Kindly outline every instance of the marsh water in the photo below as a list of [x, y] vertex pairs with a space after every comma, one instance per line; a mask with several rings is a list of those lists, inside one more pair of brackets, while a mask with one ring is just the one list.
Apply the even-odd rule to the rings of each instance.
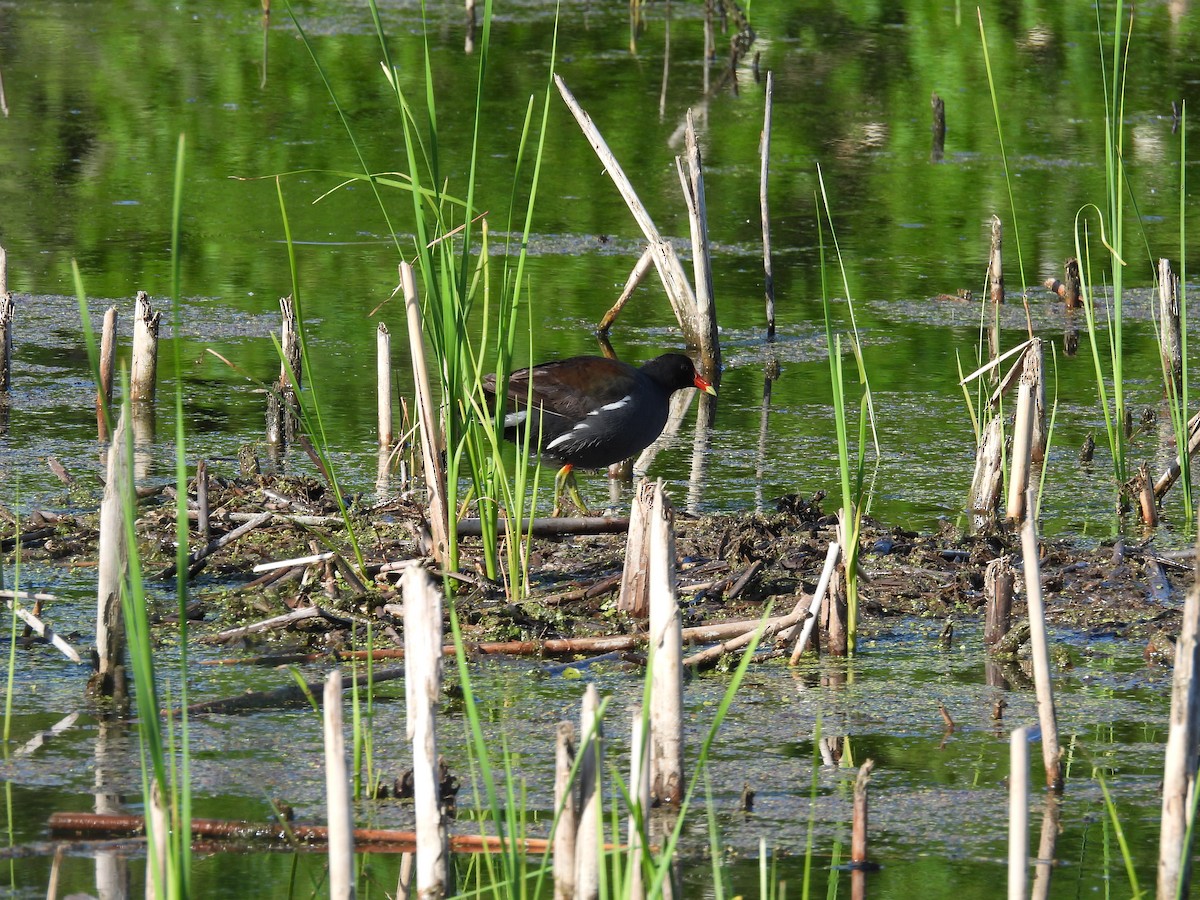
[[[992, 214], [1003, 219], [1009, 303], [998, 312], [1002, 349], [1026, 337], [1025, 285], [1033, 330], [1054, 346], [1051, 392], [1058, 405], [1041, 509], [1043, 531], [1092, 544], [1135, 529], [1117, 517], [1091, 350], [1065, 353], [1063, 304], [1039, 286], [1076, 253], [1076, 215], [1105, 201], [1105, 76], [1114, 43], [1111, 5], [984, 3], [979, 9], [1000, 110], [1002, 155], [975, 8], [943, 3], [763, 2], [749, 8], [756, 41], [726, 76], [727, 32], [705, 76], [702, 3], [649, 3], [635, 28], [625, 3], [496, 3], [483, 95], [478, 206], [497, 239], [510, 231], [514, 168], [526, 105], [545, 98], [558, 15], [556, 69], [594, 119], [662, 231], [687, 252], [687, 226], [674, 162], [686, 113], [693, 109], [703, 156], [714, 282], [725, 368], [703, 484], [689, 488], [689, 441], [660, 454], [652, 467], [698, 514], [768, 508], [777, 496], [836, 489], [837, 462], [821, 295], [820, 166], [880, 419], [871, 514], [919, 531], [961, 525], [976, 445], [958, 374], [975, 366], [983, 308], [942, 298], [967, 289], [982, 297]], [[72, 264], [77, 262], [93, 318], [117, 302], [125, 324], [137, 289], [169, 311], [171, 206], [177, 142], [186, 135], [179, 328], [164, 335], [179, 346], [182, 371], [160, 366], [164, 395], [182, 378], [189, 457], [234, 472], [238, 447], [263, 441], [264, 385], [277, 375], [278, 298], [293, 291], [280, 197], [292, 232], [308, 345], [342, 482], [352, 491], [376, 491], [374, 353], [377, 320], [404, 335], [395, 267], [412, 246], [410, 197], [386, 190], [381, 204], [360, 184], [334, 189], [361, 166], [339, 108], [372, 172], [405, 168], [400, 114], [379, 67], [380, 49], [364, 3], [302, 2], [292, 7], [338, 99], [335, 105], [286, 9], [231, 2], [81, 4], [0, 2], [0, 238], [17, 307], [13, 389], [0, 433], [0, 502], [10, 509], [95, 507], [99, 453]], [[878, 897], [992, 895], [1001, 883], [1006, 745], [986, 715], [992, 693], [970, 635], [946, 653], [919, 622], [876, 634], [849, 667], [755, 676], [726, 727], [713, 794], [732, 878], [751, 891], [761, 836], [784, 867], [803, 856], [814, 724], [845, 740], [850, 760], [877, 759]], [[1196, 146], [1189, 108], [1200, 78], [1197, 17], [1186, 2], [1136, 4], [1121, 111], [1127, 182], [1124, 376], [1131, 409], [1165, 416], [1152, 310], [1154, 259], [1168, 256], [1187, 277], [1197, 261], [1180, 252], [1184, 138]], [[1138, 649], [1082, 634], [1056, 635], [1079, 650], [1079, 667], [1063, 677], [1072, 766], [1054, 896], [1125, 886], [1093, 770], [1105, 772], [1146, 885], [1152, 877], [1168, 675], [1144, 667]], [[592, 331], [641, 253], [641, 234], [564, 105], [553, 95], [527, 270], [533, 360], [597, 352]], [[49, 811], [90, 808], [97, 767], [120, 773], [132, 798], [140, 792], [135, 733], [104, 733], [81, 699], [83, 677], [42, 649], [19, 658], [7, 787], [15, 847], [42, 840]], [[195, 735], [197, 815], [260, 818], [275, 787], [309, 819], [323, 817], [316, 717], [300, 712], [202, 722]], [[464, 195], [480, 54], [469, 51], [461, 3], [381, 3], [397, 75], [409, 96], [423, 97], [423, 50], [428, 45], [438, 107], [438, 145], [449, 192]], [[516, 664], [481, 671], [481, 689], [496, 700], [495, 734], [520, 733], [535, 808], [546, 809], [542, 771], [555, 721], [576, 707], [578, 687], [556, 678], [532, 684]], [[197, 863], [200, 896], [281, 896], [298, 864], [299, 894], [320, 890], [320, 858], [214, 856]], [[670, 311], [651, 277], [619, 318], [612, 340], [620, 357], [637, 362], [680, 344]], [[759, 146], [766, 71], [776, 79], [769, 194], [779, 334], [765, 340], [759, 193]], [[52, 615], [57, 629], [90, 644], [93, 586], [86, 568], [23, 567], [20, 582], [71, 601]], [[818, 860], [844, 835], [848, 766], [821, 768], [816, 808]], [[44, 896], [50, 863], [47, 844], [7, 868], [13, 895]], [[198, 671], [193, 696], [276, 685], [285, 674]], [[1147, 425], [1133, 441], [1133, 458], [1159, 470], [1173, 453], [1165, 425]], [[173, 420], [163, 404], [148, 478], [172, 479]], [[924, 701], [932, 694], [975, 710], [945, 743]], [[1161, 548], [1186, 548], [1192, 541], [1177, 490], [1165, 501]], [[701, 734], [722, 680], [711, 676], [689, 687], [694, 738]], [[932, 158], [930, 94], [944, 98], [948, 127], [943, 157]], [[70, 856], [60, 887], [93, 891], [90, 857]], [[641, 690], [636, 675], [602, 676], [618, 707]], [[395, 884], [390, 861], [373, 861], [364, 883], [378, 895]], [[733, 814], [742, 785], [759, 766], [755, 814]], [[406, 815], [398, 805], [361, 808], [360, 820], [390, 824]], [[837, 276], [829, 282], [838, 330], [850, 326], [845, 293]], [[11, 751], [78, 711], [62, 733], [26, 754]], [[1029, 691], [1012, 691], [1009, 719], [1032, 717]], [[79, 479], [66, 490], [45, 465], [52, 455]], [[777, 365], [765, 435], [760, 433], [765, 380]], [[1077, 450], [1090, 433], [1099, 444], [1093, 464], [1080, 466]], [[711, 869], [697, 865], [692, 896], [710, 891]], [[405, 397], [407, 358], [397, 349], [394, 369]], [[399, 723], [384, 754], [404, 760]], [[285, 462], [299, 472], [310, 466], [299, 452]], [[701, 821], [692, 850], [707, 845]]]

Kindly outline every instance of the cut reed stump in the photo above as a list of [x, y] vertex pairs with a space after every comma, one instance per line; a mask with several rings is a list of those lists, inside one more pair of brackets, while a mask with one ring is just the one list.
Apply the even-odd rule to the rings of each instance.
[[1008, 860], [1008, 900], [1025, 900], [1028, 875], [1029, 760], [1028, 727], [1019, 727], [1012, 732], [1010, 741]]
[[931, 161], [936, 163], [942, 161], [944, 157], [944, 148], [946, 132], [945, 107], [944, 100], [934, 91], [931, 95], [932, 121], [932, 140]]
[[991, 221], [991, 241], [987, 277], [989, 288], [989, 299], [995, 303], [1003, 303], [1005, 299], [1005, 292], [1002, 259], [1002, 223], [998, 216], [993, 215]]
[[128, 704], [124, 662], [125, 633], [121, 605], [128, 566], [128, 552], [125, 521], [127, 505], [132, 497], [131, 470], [131, 456], [126, 405], [122, 410], [108, 453], [107, 476], [100, 514], [98, 561], [96, 670], [89, 682], [88, 689], [93, 695], [112, 698], [121, 708]]
[[1067, 310], [1075, 310], [1082, 307], [1082, 290], [1078, 264], [1077, 260], [1069, 257], [1064, 264], [1064, 280], [1060, 281], [1056, 278], [1048, 278], [1043, 282], [1046, 288], [1060, 297], [1064, 302]]
[[1157, 894], [1161, 899], [1189, 895], [1192, 855], [1189, 839], [1193, 829], [1191, 800], [1197, 788], [1197, 773], [1200, 762], [1200, 684], [1197, 677], [1200, 672], [1200, 583], [1195, 583], [1186, 595], [1180, 634], [1176, 646], [1169, 729], [1166, 747], [1162, 795], [1160, 846], [1157, 874]]
[[380, 448], [390, 448], [393, 439], [390, 354], [391, 350], [390, 333], [385, 323], [379, 322], [377, 330], [377, 403], [378, 433]]
[[661, 479], [655, 487], [655, 502], [650, 514], [650, 563], [649, 567], [651, 703], [650, 716], [650, 773], [651, 797], [654, 804], [678, 807], [682, 801], [685, 784], [683, 771], [682, 632], [681, 616], [677, 600], [677, 588], [673, 510], [663, 491]]
[[977, 454], [976, 464], [968, 504], [972, 519], [973, 531], [986, 532], [994, 526], [1001, 493], [1003, 474], [1003, 421], [996, 415], [986, 424]]
[[[1063, 774], [1060, 756], [1055, 703], [1051, 674], [1044, 601], [1040, 577], [1039, 545], [1034, 516], [1028, 515], [1022, 527], [1021, 538], [1026, 590], [1030, 627], [1031, 651], [1046, 780], [1047, 786], [1057, 793], [1063, 790]], [[1033, 504], [1033, 492], [1031, 488], [1028, 503]]]
[[115, 305], [109, 307], [105, 313], [102, 326], [99, 366], [99, 383], [97, 391], [96, 404], [98, 433], [102, 441], [107, 440], [111, 427], [111, 412], [115, 367], [116, 326], [118, 310]]
[[0, 393], [6, 393], [10, 390], [11, 382], [11, 366], [14, 336], [15, 314], [15, 306], [11, 293], [4, 291], [0, 291]]
[[1016, 573], [1007, 557], [1000, 557], [989, 562], [985, 571], [984, 590], [986, 609], [984, 640], [985, 646], [993, 649], [1011, 628], [1011, 609]]
[[577, 825], [577, 808], [576, 793], [570, 775], [575, 762], [575, 728], [572, 722], [565, 721], [558, 724], [556, 734], [555, 795], [555, 812], [556, 816], [553, 835], [553, 868], [555, 884], [554, 900], [573, 900], [575, 893], [575, 848]]
[[768, 341], [773, 338], [776, 330], [773, 268], [770, 238], [770, 222], [768, 198], [768, 180], [773, 104], [773, 72], [767, 71], [764, 95], [764, 124], [760, 139], [760, 209], [763, 240], [765, 309]]
[[617, 605], [619, 609], [638, 619], [645, 619], [649, 614], [649, 591], [651, 523], [655, 503], [659, 495], [657, 485], [644, 478], [639, 482], [632, 501], [624, 566], [622, 572], [620, 592]]
[[158, 342], [161, 319], [161, 313], [154, 310], [145, 291], [137, 291], [134, 318], [132, 361], [130, 380], [130, 397], [133, 402], [152, 402], [155, 398]]
[[329, 894], [332, 900], [350, 900], [355, 897], [353, 808], [346, 763], [342, 708], [342, 674], [340, 669], [334, 669], [325, 680], [323, 710], [329, 869]]
[[1165, 381], [1164, 395], [1175, 400], [1181, 396], [1183, 381], [1182, 335], [1179, 298], [1179, 279], [1172, 271], [1170, 259], [1160, 258], [1158, 262], [1159, 297], [1159, 314], [1157, 323], [1159, 334], [1159, 344]]
[[422, 455], [429, 498], [429, 518], [432, 542], [432, 557], [439, 563], [444, 561], [449, 550], [449, 523], [446, 505], [446, 482], [441, 460], [441, 433], [435, 404], [432, 395], [425, 357], [420, 302], [413, 268], [406, 263], [401, 263], [399, 268], [401, 285], [405, 300], [411, 363], [413, 370], [421, 438]]
[[594, 684], [587, 684], [582, 705], [580, 759], [577, 772], [580, 788], [579, 814], [575, 845], [575, 899], [580, 900], [598, 900], [599, 894], [600, 859], [603, 846], [603, 811], [600, 780], [603, 769], [603, 734], [599, 711], [600, 704], [598, 692]]
[[407, 735], [413, 746], [414, 807], [417, 837], [416, 864], [417, 896], [431, 900], [449, 895], [448, 842], [444, 808], [441, 801], [435, 714], [441, 696], [442, 592], [434, 587], [426, 570], [411, 566], [404, 575], [404, 627], [407, 675], [406, 684]]

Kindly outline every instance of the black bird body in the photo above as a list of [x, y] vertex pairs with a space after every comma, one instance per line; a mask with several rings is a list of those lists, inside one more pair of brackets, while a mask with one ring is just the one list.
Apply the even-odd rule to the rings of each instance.
[[[716, 394], [710, 384], [696, 374], [692, 360], [683, 354], [667, 353], [645, 363], [640, 368], [604, 357], [582, 356], [543, 364], [512, 373], [505, 394], [504, 438], [520, 443], [528, 426], [535, 428], [530, 442], [545, 459], [567, 466], [596, 470], [640, 453], [660, 435], [668, 418], [670, 397], [675, 391], [692, 386]], [[497, 396], [495, 376], [488, 376], [483, 385], [486, 394]]]

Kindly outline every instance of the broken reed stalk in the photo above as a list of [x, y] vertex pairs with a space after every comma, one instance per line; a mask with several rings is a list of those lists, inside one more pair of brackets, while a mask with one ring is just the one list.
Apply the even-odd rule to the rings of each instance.
[[985, 571], [984, 590], [986, 607], [984, 641], [986, 647], [994, 647], [1008, 632], [1012, 625], [1011, 609], [1016, 573], [1007, 557], [1000, 557], [989, 562]]
[[556, 734], [556, 753], [554, 794], [556, 815], [553, 837], [553, 867], [555, 887], [554, 900], [573, 900], [575, 893], [575, 853], [577, 822], [576, 794], [570, 773], [575, 761], [575, 728], [572, 722], [564, 721], [558, 724]]
[[684, 789], [683, 756], [683, 705], [682, 624], [677, 599], [674, 523], [673, 511], [660, 480], [655, 487], [654, 504], [650, 514], [650, 555], [649, 576], [650, 620], [649, 624], [651, 684], [650, 735], [650, 773], [651, 793], [655, 804], [676, 807], [682, 802]]
[[707, 217], [702, 162], [695, 131], [693, 114], [689, 108], [686, 118], [685, 158], [687, 165], [686, 174], [682, 162], [677, 156], [676, 163], [686, 207], [688, 211], [692, 246], [696, 309], [700, 340], [698, 344], [701, 371], [714, 385], [718, 385], [721, 371], [721, 357], [712, 279], [711, 255], [707, 227]]
[[[1061, 793], [1063, 785], [1054, 695], [1052, 686], [1044, 601], [1040, 579], [1039, 546], [1034, 516], [1027, 516], [1021, 530], [1022, 549], [1031, 639], [1031, 651], [1047, 787]], [[1030, 488], [1029, 504], [1033, 504], [1033, 490]]]
[[8, 288], [7, 255], [6, 251], [3, 246], [0, 246], [0, 297], [9, 293]]
[[998, 216], [993, 215], [991, 221], [991, 242], [988, 269], [989, 297], [993, 303], [1003, 303], [1005, 299], [1005, 293], [1002, 260], [1002, 223]]
[[1160, 351], [1164, 376], [1164, 396], [1177, 398], [1181, 395], [1183, 377], [1182, 336], [1178, 297], [1179, 279], [1173, 274], [1169, 258], [1160, 258], [1158, 262], [1159, 304], [1158, 326]]
[[98, 546], [97, 631], [96, 636], [97, 670], [89, 683], [89, 690], [97, 695], [114, 698], [122, 706], [127, 700], [123, 657], [125, 637], [121, 606], [121, 597], [128, 567], [128, 553], [124, 507], [130, 492], [130, 467], [127, 416], [123, 408], [108, 451], [107, 476], [101, 508]]
[[426, 571], [419, 567], [410, 567], [403, 577], [404, 609], [404, 632], [407, 676], [405, 680], [407, 735], [413, 746], [413, 797], [417, 836], [416, 869], [417, 896], [424, 898], [439, 898], [446, 895], [448, 882], [448, 836], [441, 798], [435, 718], [436, 706], [441, 697], [442, 592], [434, 587]]
[[1034, 422], [1034, 387], [1028, 367], [1021, 376], [1014, 420], [1014, 431], [1006, 516], [1011, 523], [1020, 522], [1024, 516], [1033, 517], [1037, 514], [1032, 507], [1027, 510], [1025, 505], [1031, 464]]
[[432, 555], [437, 563], [443, 562], [449, 549], [449, 533], [447, 512], [445, 475], [441, 460], [441, 446], [439, 422], [431, 391], [425, 356], [420, 304], [413, 268], [403, 261], [399, 266], [401, 284], [405, 299], [410, 349], [421, 436], [422, 455], [429, 498], [429, 514], [432, 542]]
[[102, 327], [99, 364], [99, 375], [100, 383], [97, 390], [96, 406], [98, 430], [101, 440], [106, 440], [108, 435], [108, 421], [112, 404], [115, 364], [116, 328], [118, 310], [115, 305], [109, 307], [104, 314]]
[[1029, 756], [1028, 727], [1019, 727], [1012, 732], [1010, 739], [1008, 860], [1008, 900], [1025, 900], [1028, 875], [1029, 789]]
[[[1182, 456], [1178, 454], [1175, 458], [1154, 484], [1154, 494], [1160, 500], [1179, 478], [1182, 472]], [[1200, 412], [1189, 420], [1188, 425], [1189, 438], [1186, 452], [1189, 457], [1195, 454], [1200, 447]]]
[[354, 824], [345, 752], [342, 705], [342, 674], [340, 669], [333, 669], [325, 680], [323, 699], [324, 747], [328, 836], [329, 882], [329, 896], [335, 900], [344, 900], [355, 897], [354, 860]]
[[774, 284], [770, 237], [770, 222], [768, 198], [768, 180], [773, 104], [773, 73], [769, 70], [766, 75], [764, 109], [764, 123], [760, 143], [760, 206], [763, 241], [765, 308], [768, 340], [773, 338], [776, 330]]
[[1180, 633], [1177, 643], [1172, 685], [1172, 698], [1163, 779], [1159, 859], [1157, 870], [1157, 895], [1169, 898], [1189, 895], [1192, 854], [1187, 842], [1192, 828], [1193, 798], [1197, 789], [1197, 755], [1200, 750], [1200, 685], [1196, 679], [1200, 669], [1200, 583], [1194, 583], [1186, 595]]
[[579, 814], [575, 845], [575, 897], [579, 900], [596, 900], [599, 896], [600, 858], [603, 839], [603, 814], [600, 779], [603, 769], [602, 746], [602, 724], [599, 718], [599, 696], [594, 683], [588, 683], [583, 697], [581, 717], [581, 743], [579, 751], [582, 756], [577, 769], [580, 793]]
[[385, 449], [391, 446], [393, 439], [390, 356], [391, 352], [390, 333], [385, 323], [380, 322], [377, 329], [377, 392], [378, 434], [380, 447]]
[[630, 771], [629, 780], [630, 802], [628, 829], [628, 852], [626, 869], [629, 873], [629, 886], [626, 896], [631, 900], [644, 900], [645, 890], [642, 875], [642, 859], [648, 840], [646, 827], [651, 806], [650, 762], [650, 743], [647, 739], [647, 720], [643, 717], [641, 705], [637, 705], [631, 711]]
[[840, 554], [840, 545], [834, 540], [829, 546], [824, 566], [815, 592], [809, 607], [809, 613], [793, 648], [790, 660], [790, 665], [796, 665], [807, 646], [814, 627], [820, 615], [823, 600], [826, 594]]
[[[701, 319], [696, 298], [683, 267], [670, 241], [664, 240], [619, 163], [589, 115], [580, 105], [561, 77], [556, 74], [554, 80], [560, 94], [630, 210], [648, 243], [659, 275], [688, 345], [701, 348], [703, 354], [709, 328]], [[705, 378], [716, 373], [704, 370]]]
[[647, 247], [642, 253], [631, 272], [621, 293], [614, 304], [605, 314], [598, 326], [597, 331], [600, 336], [606, 336], [610, 333], [611, 327], [619, 314], [655, 263], [655, 253], [653, 247]]
[[0, 392], [9, 392], [11, 384], [11, 365], [14, 335], [15, 305], [11, 294], [6, 291], [0, 291]]
[[158, 339], [162, 313], [154, 310], [145, 291], [138, 291], [136, 296], [132, 348], [132, 361], [130, 377], [130, 397], [133, 402], [151, 402], [155, 399]]

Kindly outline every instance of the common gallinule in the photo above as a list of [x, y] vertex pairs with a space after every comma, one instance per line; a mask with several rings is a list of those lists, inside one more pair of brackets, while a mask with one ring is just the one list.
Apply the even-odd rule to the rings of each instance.
[[[563, 465], [556, 479], [555, 507], [562, 488], [570, 480], [572, 497], [583, 507], [571, 474], [573, 468], [598, 469], [638, 454], [660, 435], [667, 422], [670, 397], [676, 391], [693, 386], [715, 396], [714, 387], [696, 373], [693, 361], [684, 354], [666, 353], [637, 367], [604, 357], [583, 356], [550, 362], [512, 373], [507, 386], [504, 438], [519, 443], [530, 420], [537, 430], [530, 437], [542, 458]], [[494, 374], [483, 381], [484, 392], [494, 398], [497, 393]]]

